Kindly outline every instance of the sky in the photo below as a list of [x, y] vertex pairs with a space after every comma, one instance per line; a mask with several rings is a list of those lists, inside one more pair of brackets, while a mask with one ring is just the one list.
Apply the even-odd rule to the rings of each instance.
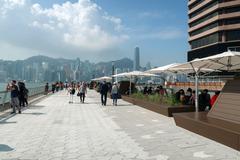
[[61, 58], [74, 59], [78, 57], [82, 60], [89, 60], [93, 62], [107, 61], [120, 59], [126, 57], [133, 59], [134, 55], [134, 49], [136, 46], [140, 47], [141, 66], [145, 66], [148, 61], [154, 66], [159, 66], [177, 62], [185, 62], [187, 58], [187, 51], [189, 50], [187, 29], [187, 0], [91, 0], [72, 0], [68, 1], [62, 0], [0, 0], [0, 59], [10, 60], [25, 59], [31, 56], [38, 55], [44, 55], [57, 58]]

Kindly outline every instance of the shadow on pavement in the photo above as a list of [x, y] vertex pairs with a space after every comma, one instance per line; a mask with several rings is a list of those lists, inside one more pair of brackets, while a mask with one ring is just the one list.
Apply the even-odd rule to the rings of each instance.
[[0, 144], [0, 152], [9, 152], [15, 150], [9, 146], [4, 144]]
[[21, 113], [24, 115], [34, 115], [38, 116], [39, 115], [43, 115], [47, 113], [33, 112], [35, 113]]
[[16, 121], [10, 122], [6, 122], [11, 118], [13, 117], [17, 114], [9, 114], [4, 117], [1, 117], [0, 120], [0, 124], [7, 124], [18, 123]]

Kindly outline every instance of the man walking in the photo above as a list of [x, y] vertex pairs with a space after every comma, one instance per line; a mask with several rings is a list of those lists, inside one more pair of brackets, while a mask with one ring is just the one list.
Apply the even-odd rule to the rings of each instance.
[[106, 106], [107, 102], [107, 94], [109, 90], [109, 88], [105, 81], [104, 81], [100, 89], [101, 99], [102, 105], [105, 106]]
[[80, 97], [80, 101], [83, 103], [84, 103], [86, 94], [87, 92], [87, 86], [85, 82], [82, 82], [82, 83], [79, 88]]
[[8, 84], [7, 87], [7, 91], [10, 91], [11, 93], [11, 105], [13, 109], [12, 115], [14, 113], [16, 113], [16, 108], [18, 109], [18, 113], [21, 114], [21, 106], [19, 104], [19, 90], [17, 84], [16, 86], [16, 81], [14, 80], [10, 83], [12, 84]]
[[46, 83], [45, 88], [45, 95], [48, 95], [49, 89], [49, 85], [50, 84]]

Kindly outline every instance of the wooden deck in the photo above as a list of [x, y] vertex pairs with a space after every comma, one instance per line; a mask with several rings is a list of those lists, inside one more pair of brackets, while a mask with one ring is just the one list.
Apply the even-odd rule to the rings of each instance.
[[198, 113], [184, 113], [174, 114], [174, 118], [177, 126], [181, 127], [198, 134], [218, 142], [235, 149], [240, 151], [240, 128], [239, 124], [233, 123], [226, 121], [212, 118], [207, 116], [208, 112], [200, 112]]
[[227, 82], [218, 98], [210, 112], [188, 113], [174, 114], [174, 118], [176, 123], [176, 125], [206, 137], [221, 143], [237, 150], [240, 150], [240, 79], [235, 79]]

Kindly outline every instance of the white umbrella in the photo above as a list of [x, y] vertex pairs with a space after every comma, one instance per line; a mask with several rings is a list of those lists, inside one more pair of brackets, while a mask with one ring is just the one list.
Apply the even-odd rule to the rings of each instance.
[[129, 92], [131, 95], [131, 82], [133, 77], [155, 77], [159, 76], [154, 74], [138, 71], [134, 71], [130, 72], [127, 72], [118, 74], [113, 76], [114, 77], [126, 77], [130, 78], [130, 81]]
[[[183, 64], [179, 64], [179, 66], [174, 66], [173, 68], [169, 68], [168, 72], [169, 71], [175, 73], [181, 73], [186, 74], [195, 73], [195, 69], [194, 71], [192, 67], [186, 68], [184, 68], [178, 67]], [[214, 72], [219, 72], [219, 70], [215, 70], [207, 68], [195, 68], [196, 70], [200, 70], [199, 71], [204, 73], [208, 72], [212, 72], [216, 71]]]
[[105, 77], [101, 77], [93, 79], [91, 80], [93, 81], [107, 81], [113, 79], [111, 77], [103, 76]]
[[[146, 71], [146, 73], [170, 73], [168, 72], [173, 73], [183, 73], [185, 74], [194, 73], [194, 71], [191, 66], [187, 67], [181, 67], [182, 64], [178, 63], [174, 63], [164, 66], [156, 68]], [[215, 70], [207, 68], [203, 68], [202, 67], [201, 72], [211, 72]]]
[[187, 63], [174, 67], [172, 67], [176, 69], [179, 68], [192, 68], [192, 69], [195, 74], [195, 84], [196, 92], [195, 103], [196, 111], [198, 111], [198, 76], [199, 72], [205, 68], [206, 68], [219, 71], [236, 71], [240, 69], [240, 52], [236, 52], [228, 51], [226, 52], [212, 56], [200, 59], [196, 59]]
[[173, 63], [171, 64], [159, 67], [146, 71], [146, 73], [156, 73], [154, 74], [159, 73], [164, 73], [169, 71], [170, 73], [169, 68], [171, 68], [175, 66], [179, 65], [179, 63]]
[[[178, 67], [182, 65], [179, 63], [174, 63], [160, 67], [156, 68], [146, 71], [148, 73], [171, 73], [178, 74], [176, 73], [187, 74], [192, 73], [195, 71], [191, 68], [193, 67], [184, 68]], [[206, 68], [202, 68], [201, 71], [204, 72], [213, 72], [214, 70]]]
[[[202, 68], [207, 68], [216, 70], [231, 71], [235, 71], [240, 69], [240, 52], [239, 52], [228, 51], [223, 53], [215, 55], [200, 59], [196, 59], [188, 63], [182, 65], [183, 68], [189, 67], [201, 69]], [[197, 71], [196, 69], [193, 70]]]

